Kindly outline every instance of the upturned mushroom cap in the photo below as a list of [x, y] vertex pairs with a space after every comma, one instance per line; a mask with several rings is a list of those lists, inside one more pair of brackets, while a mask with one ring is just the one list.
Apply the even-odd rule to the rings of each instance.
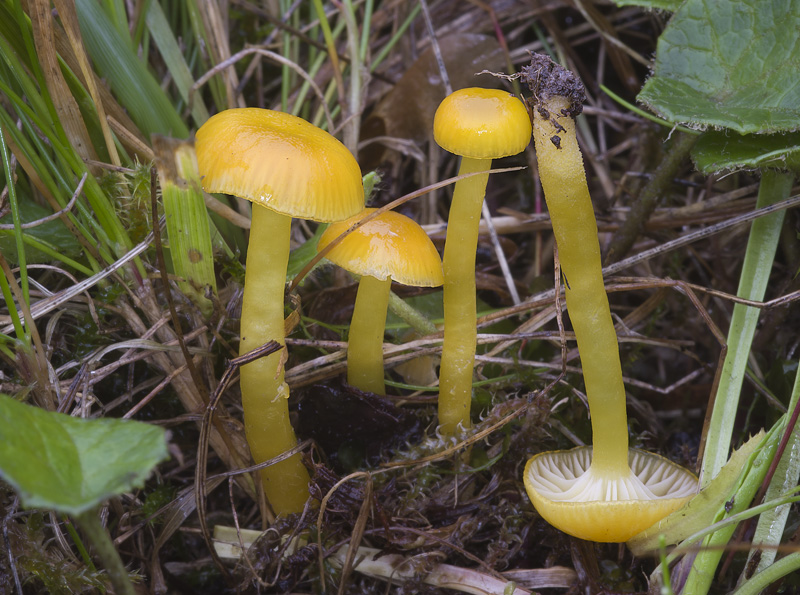
[[[424, 287], [442, 286], [443, 276], [441, 260], [435, 247], [423, 229], [408, 217], [389, 210], [369, 221], [348, 235], [325, 255], [327, 259], [345, 269], [359, 275], [368, 275], [381, 280], [391, 279], [405, 285]], [[377, 209], [371, 208], [346, 220], [331, 224], [321, 236], [318, 246], [319, 252], [356, 223]]]
[[529, 115], [523, 103], [512, 94], [500, 90], [476, 88], [466, 88], [454, 92], [444, 99], [437, 110], [434, 119], [434, 138], [441, 147], [454, 154], [477, 159], [494, 159], [514, 155], [523, 151], [530, 141], [532, 129]]
[[210, 118], [196, 133], [196, 149], [203, 186], [207, 192], [221, 192], [241, 197], [288, 216], [321, 221], [337, 221], [362, 211], [364, 202], [361, 172], [355, 158], [343, 144], [331, 135], [302, 119], [285, 113], [256, 108], [242, 108], [223, 111]]
[[567, 451], [545, 452], [532, 457], [525, 466], [524, 482], [528, 495], [539, 514], [552, 525], [564, 532], [582, 539], [598, 542], [624, 542], [678, 509], [697, 493], [697, 479], [692, 473], [661, 456], [634, 449], [629, 450], [630, 475], [619, 478], [602, 477], [591, 471], [592, 447], [581, 447]]

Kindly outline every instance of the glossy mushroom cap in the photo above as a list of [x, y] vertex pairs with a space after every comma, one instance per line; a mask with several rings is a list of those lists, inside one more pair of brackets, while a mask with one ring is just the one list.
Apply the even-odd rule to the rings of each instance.
[[697, 478], [687, 470], [658, 455], [634, 449], [629, 450], [630, 473], [622, 477], [604, 477], [591, 470], [592, 447], [580, 447], [568, 451], [544, 452], [531, 458], [525, 467], [524, 482], [528, 495], [539, 514], [552, 525], [564, 532], [582, 539], [598, 542], [624, 542], [681, 507], [696, 494], [698, 487]]
[[515, 155], [523, 151], [530, 141], [532, 129], [529, 115], [523, 103], [512, 94], [500, 90], [476, 88], [466, 88], [454, 92], [444, 99], [437, 110], [434, 119], [434, 138], [441, 147], [454, 154], [477, 159], [492, 159]]
[[288, 216], [321, 221], [338, 221], [361, 211], [364, 203], [361, 173], [355, 158], [343, 144], [331, 135], [302, 119], [285, 113], [256, 108], [242, 108], [223, 111], [210, 118], [196, 133], [196, 152], [204, 189], [208, 192], [221, 192], [241, 197]]
[[[381, 280], [391, 279], [405, 285], [420, 287], [433, 287], [443, 285], [443, 276], [441, 260], [435, 246], [422, 228], [410, 218], [392, 211], [387, 211], [369, 221], [348, 235], [325, 255], [327, 259], [352, 273], [371, 276]], [[319, 252], [356, 223], [377, 209], [370, 208], [349, 219], [331, 224], [321, 236], [318, 246]]]

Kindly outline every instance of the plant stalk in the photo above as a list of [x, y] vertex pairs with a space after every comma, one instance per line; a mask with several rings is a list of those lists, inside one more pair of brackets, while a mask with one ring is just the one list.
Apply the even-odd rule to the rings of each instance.
[[96, 508], [75, 516], [75, 520], [92, 544], [105, 569], [108, 573], [116, 595], [135, 595], [135, 591], [120, 557], [108, 533], [101, 523]]
[[437, 326], [421, 312], [409, 304], [395, 293], [390, 291], [389, 300], [389, 310], [395, 315], [400, 318], [416, 331], [419, 335], [424, 336], [434, 334], [438, 332]]
[[[706, 438], [700, 477], [701, 487], [705, 487], [718, 473], [727, 460], [730, 447], [739, 398], [760, 309], [735, 303], [728, 336], [728, 350], [725, 358]], [[785, 214], [783, 210], [765, 216], [753, 222], [748, 240], [737, 296], [752, 301], [762, 301], [765, 294]], [[762, 174], [756, 208], [769, 206], [787, 198], [791, 191], [793, 175], [765, 169]]]
[[626, 256], [643, 230], [648, 220], [666, 193], [668, 187], [689, 155], [690, 151], [698, 139], [697, 135], [682, 133], [678, 132], [671, 147], [651, 178], [647, 182], [632, 205], [627, 217], [613, 237], [605, 260], [606, 264], [619, 261]]

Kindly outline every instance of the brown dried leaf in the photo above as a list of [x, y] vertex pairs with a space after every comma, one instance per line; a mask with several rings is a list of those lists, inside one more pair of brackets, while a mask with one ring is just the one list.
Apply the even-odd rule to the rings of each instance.
[[31, 20], [34, 41], [45, 82], [62, 126], [70, 143], [83, 159], [96, 160], [96, 154], [76, 100], [72, 95], [60, 68], [55, 40], [54, 25], [50, 10], [50, 1], [36, 0], [30, 5], [33, 12]]
[[[429, 46], [406, 71], [395, 86], [380, 102], [364, 124], [362, 131], [363, 139], [384, 135], [423, 142], [432, 135], [433, 117], [436, 109], [445, 96], [445, 91], [433, 51]], [[495, 87], [499, 84], [498, 79], [487, 75], [478, 78], [474, 75], [484, 70], [498, 71], [503, 68], [504, 60], [501, 49], [495, 38], [476, 34], [456, 34], [438, 40], [450, 81], [454, 90], [470, 86]]]

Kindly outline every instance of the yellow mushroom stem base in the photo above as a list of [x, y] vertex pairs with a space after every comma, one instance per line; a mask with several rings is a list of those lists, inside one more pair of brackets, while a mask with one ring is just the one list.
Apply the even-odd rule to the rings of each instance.
[[[245, 282], [242, 308], [240, 354], [246, 353], [272, 340], [285, 344], [284, 318], [284, 293], [290, 241], [291, 218], [274, 212], [264, 207], [253, 205], [252, 222], [247, 258]], [[283, 350], [243, 366], [240, 371], [240, 383], [246, 436], [253, 460], [258, 463], [271, 459], [296, 446], [297, 440], [289, 419], [288, 403], [289, 387], [284, 381], [283, 354]], [[302, 512], [308, 497], [309, 476], [299, 454], [260, 470], [260, 477], [265, 494], [276, 515]]]
[[366, 275], [360, 279], [350, 330], [347, 357], [347, 378], [349, 384], [361, 390], [375, 393], [381, 395], [385, 394], [383, 355], [383, 342], [391, 283], [391, 279], [382, 280]]
[[[438, 406], [440, 430], [444, 436], [455, 435], [459, 425], [467, 429], [470, 425], [470, 411], [475, 350], [477, 342], [475, 264], [480, 220], [485, 191], [488, 180], [488, 172], [458, 181], [455, 188], [449, 216], [443, 263], [444, 280], [443, 291], [444, 315], [444, 334], [440, 373], [440, 388]], [[489, 170], [492, 160], [463, 157], [458, 175]]]
[[549, 523], [564, 532], [582, 539], [598, 542], [624, 542], [649, 527], [685, 504], [697, 491], [697, 479], [692, 473], [661, 456], [634, 449], [628, 451], [629, 473], [621, 476], [598, 473], [592, 465], [592, 447], [580, 447], [569, 451], [547, 452], [532, 457], [526, 465], [523, 478], [526, 490], [537, 512]]

